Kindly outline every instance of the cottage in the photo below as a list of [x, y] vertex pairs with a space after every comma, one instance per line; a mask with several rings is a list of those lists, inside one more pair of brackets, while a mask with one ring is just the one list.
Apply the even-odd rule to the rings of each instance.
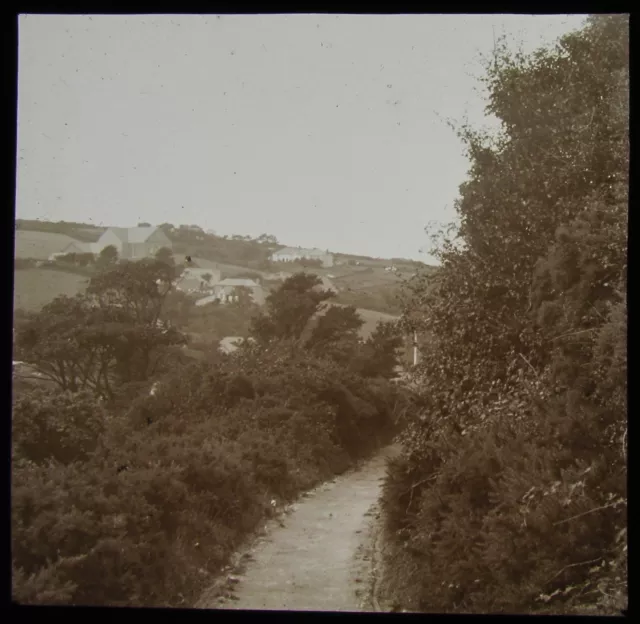
[[333, 254], [319, 249], [309, 249], [289, 247], [285, 247], [272, 254], [271, 259], [274, 262], [290, 262], [304, 260], [319, 260], [324, 268], [333, 266], [334, 262]]

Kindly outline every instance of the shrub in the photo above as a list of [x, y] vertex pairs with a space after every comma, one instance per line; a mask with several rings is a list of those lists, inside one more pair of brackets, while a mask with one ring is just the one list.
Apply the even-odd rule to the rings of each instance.
[[[189, 605], [250, 533], [272, 513], [271, 500], [285, 501], [337, 473], [384, 442], [394, 416], [397, 391], [376, 380], [376, 387], [328, 361], [283, 344], [249, 358], [240, 350], [237, 356], [179, 366], [159, 380], [154, 396], [149, 393], [150, 382], [126, 385], [107, 411], [87, 395], [50, 393], [16, 396], [12, 506], [12, 550], [14, 571], [14, 598], [25, 602], [149, 606]], [[60, 428], [65, 436], [52, 435]]]
[[[422, 361], [415, 372], [422, 404], [407, 419], [403, 456], [393, 463], [385, 486], [385, 525], [391, 547], [400, 553], [394, 590], [409, 609], [443, 612], [589, 613], [620, 608], [626, 601], [626, 339], [625, 309], [628, 163], [628, 41], [625, 16], [595, 16], [583, 31], [565, 36], [554, 50], [542, 50], [528, 57], [498, 52], [488, 68], [489, 109], [503, 121], [501, 134], [493, 138], [463, 127], [460, 134], [467, 144], [472, 167], [457, 204], [461, 226], [444, 233], [436, 246], [442, 267], [428, 280], [414, 280], [404, 322], [425, 336]], [[554, 85], [563, 84], [561, 99]], [[589, 126], [589, 135], [577, 134]]]

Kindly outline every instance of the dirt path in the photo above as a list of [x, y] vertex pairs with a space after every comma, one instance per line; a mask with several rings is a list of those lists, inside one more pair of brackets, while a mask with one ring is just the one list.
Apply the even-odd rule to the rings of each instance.
[[229, 575], [204, 595], [196, 606], [200, 608], [337, 611], [376, 611], [375, 600], [372, 596], [375, 585], [377, 510], [387, 457], [398, 452], [397, 447], [389, 447], [357, 470], [346, 473], [306, 494], [289, 508], [282, 516], [267, 526], [266, 533], [239, 555]]

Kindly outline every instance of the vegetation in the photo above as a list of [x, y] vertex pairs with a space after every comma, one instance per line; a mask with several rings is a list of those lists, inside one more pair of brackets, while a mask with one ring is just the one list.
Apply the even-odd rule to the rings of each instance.
[[[271, 295], [266, 313], [249, 326], [255, 340], [231, 356], [212, 353], [202, 361], [185, 361], [174, 345], [182, 340], [183, 300], [172, 288], [176, 270], [162, 260], [148, 259], [137, 262], [121, 261], [93, 276], [84, 295], [58, 298], [39, 313], [16, 315], [18, 356], [44, 374], [56, 387], [30, 383], [14, 384], [13, 413], [12, 518], [13, 597], [24, 603], [156, 606], [190, 605], [243, 540], [272, 513], [271, 500], [281, 503], [352, 465], [392, 438], [412, 400], [385, 378], [386, 370], [363, 376], [335, 345], [346, 343], [358, 347], [352, 332], [358, 321], [352, 310], [336, 311], [314, 326], [311, 318], [326, 295], [314, 291], [318, 281], [314, 276], [294, 275]], [[299, 341], [302, 334], [310, 336], [311, 350]], [[379, 348], [392, 356], [393, 346], [383, 342]], [[157, 323], [172, 317], [172, 328]], [[218, 307], [235, 314], [233, 304]], [[285, 330], [295, 326], [296, 336]]]
[[413, 280], [405, 318], [408, 327], [429, 336], [417, 377], [423, 404], [404, 434], [405, 453], [391, 468], [385, 487], [386, 527], [393, 554], [389, 591], [409, 610], [444, 612], [484, 612], [615, 613], [626, 605], [626, 269], [629, 144], [628, 20], [625, 15], [592, 17], [583, 31], [564, 36], [556, 47], [527, 57], [499, 50], [486, 68], [491, 111], [502, 121], [502, 131], [493, 139], [464, 126], [459, 130], [468, 147], [472, 167], [457, 204], [460, 226], [443, 233], [437, 248], [442, 267], [427, 285], [420, 277]]

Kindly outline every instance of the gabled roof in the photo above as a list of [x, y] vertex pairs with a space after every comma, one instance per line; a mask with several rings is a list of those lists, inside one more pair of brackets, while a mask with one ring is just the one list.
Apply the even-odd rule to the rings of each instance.
[[151, 226], [147, 227], [139, 227], [127, 228], [115, 227], [107, 228], [111, 231], [124, 243], [142, 243], [147, 241], [148, 239], [158, 228], [157, 226]]

